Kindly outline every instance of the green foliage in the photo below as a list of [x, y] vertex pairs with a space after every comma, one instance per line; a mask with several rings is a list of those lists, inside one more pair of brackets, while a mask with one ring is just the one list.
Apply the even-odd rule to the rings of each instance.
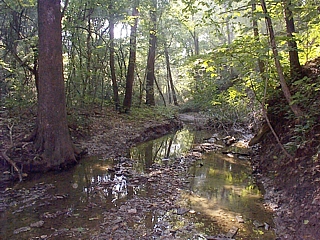
[[[234, 121], [248, 120], [250, 115], [250, 111], [254, 111], [258, 105], [254, 99], [262, 100], [264, 87], [265, 83], [257, 71], [257, 60], [260, 59], [266, 62], [273, 61], [268, 56], [269, 49], [266, 41], [257, 42], [253, 37], [247, 36], [235, 39], [230, 45], [224, 45], [216, 48], [208, 55], [199, 56], [193, 61], [189, 62], [190, 93], [192, 101], [188, 103], [201, 110], [210, 110], [213, 117], [219, 121], [233, 122]], [[270, 79], [269, 84], [270, 89], [274, 89], [278, 85], [272, 75], [268, 75]]]
[[313, 114], [318, 113], [319, 108], [317, 99], [320, 91], [319, 82], [314, 80], [307, 77], [305, 77], [297, 80], [292, 84], [295, 92], [292, 96], [292, 100], [291, 104], [298, 104], [304, 108], [307, 109], [310, 115], [315, 115]]
[[309, 116], [309, 119], [305, 120], [306, 121], [302, 124], [299, 124], [295, 125], [294, 132], [290, 139], [291, 140], [284, 145], [287, 150], [292, 153], [296, 152], [299, 148], [303, 148], [307, 144], [309, 140], [307, 136], [307, 135], [312, 128], [313, 128], [315, 123], [315, 119]]
[[[268, 79], [267, 99], [276, 98], [280, 90], [264, 23], [264, 16], [259, 6], [252, 14], [250, 1], [194, 1], [177, 0], [173, 1], [158, 1], [158, 24], [156, 33], [158, 42], [155, 70], [160, 89], [166, 94], [167, 82], [167, 74], [163, 48], [164, 44], [169, 48], [170, 64], [179, 101], [185, 102], [184, 109], [203, 111], [210, 110], [212, 115], [224, 120], [246, 118], [249, 110], [256, 109], [258, 101], [262, 102], [264, 96], [265, 80]], [[102, 106], [111, 102], [113, 89], [110, 80], [109, 57], [109, 19], [113, 18], [118, 32], [122, 28], [124, 35], [115, 38], [116, 72], [120, 98], [123, 98], [129, 47], [128, 31], [132, 20], [130, 16], [132, 1], [81, 0], [69, 2], [63, 16], [64, 69], [68, 107], [89, 107], [95, 104]], [[0, 48], [0, 62], [1, 88], [6, 97], [7, 107], [31, 105], [37, 100], [33, 74], [29, 71], [37, 65], [37, 27], [36, 0], [15, 1], [9, 0], [0, 2], [1, 23], [0, 30], [1, 43]], [[318, 5], [315, 1], [305, 1], [301, 3], [293, 2], [292, 9], [297, 30], [294, 37], [298, 44], [301, 63], [320, 55], [320, 33]], [[138, 42], [136, 68], [136, 78], [134, 84], [134, 105], [138, 106], [144, 97], [139, 94], [144, 90], [144, 78], [149, 40], [149, 12], [152, 6], [152, 1], [140, 1], [139, 11]], [[317, 111], [317, 96], [320, 90], [316, 82], [307, 78], [294, 81], [292, 103], [296, 103], [311, 112], [310, 117]], [[289, 76], [289, 68], [287, 38], [284, 26], [282, 1], [278, 1], [268, 5], [274, 26], [284, 73]], [[139, 108], [130, 114], [142, 118], [149, 116], [156, 118], [161, 116], [168, 117], [174, 115], [169, 108], [157, 109]], [[253, 36], [252, 19], [258, 21], [259, 39]], [[257, 60], [263, 61], [265, 65], [263, 76], [258, 72]], [[200, 53], [196, 55], [196, 40], [198, 41]], [[280, 106], [277, 111], [287, 110], [287, 106]], [[108, 7], [112, 3], [112, 10]]]
[[32, 85], [30, 86], [25, 83], [18, 81], [15, 79], [11, 78], [7, 78], [6, 81], [6, 88], [8, 91], [7, 95], [5, 99], [5, 106], [9, 109], [16, 109], [14, 108], [23, 109], [32, 106], [36, 101], [36, 93], [34, 88]]

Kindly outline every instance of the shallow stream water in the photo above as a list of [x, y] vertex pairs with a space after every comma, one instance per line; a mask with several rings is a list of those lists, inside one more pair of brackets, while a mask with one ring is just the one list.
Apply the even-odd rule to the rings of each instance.
[[[69, 239], [85, 239], [100, 231], [103, 212], [119, 208], [127, 201], [139, 195], [150, 197], [154, 194], [145, 184], [139, 185], [129, 184], [126, 177], [117, 174], [117, 167], [114, 160], [100, 156], [81, 160], [83, 161], [72, 170], [60, 173], [48, 173], [44, 175], [34, 175], [30, 181], [12, 185], [1, 191], [0, 200], [0, 239], [62, 239], [54, 236], [64, 236]], [[235, 239], [275, 239], [272, 229], [272, 214], [264, 208], [261, 192], [254, 183], [250, 175], [251, 171], [249, 161], [245, 159], [239, 159], [234, 156], [214, 152], [205, 154], [203, 159], [196, 161], [192, 167], [188, 169], [187, 175], [183, 176], [186, 180], [188, 188], [181, 190], [182, 196], [180, 200], [184, 216], [183, 221], [193, 225], [201, 234], [192, 239], [205, 239], [204, 236], [215, 236], [228, 233], [230, 229], [234, 228], [238, 229]], [[154, 164], [164, 166], [174, 161], [182, 161], [184, 154], [196, 144], [203, 142], [203, 139], [210, 138], [211, 134], [203, 131], [196, 132], [185, 129], [152, 141], [147, 142], [131, 149], [127, 154], [126, 159], [131, 159], [129, 167], [140, 174], [148, 174]], [[145, 227], [151, 229], [157, 227], [156, 220], [157, 216], [151, 216], [145, 216]], [[186, 224], [181, 222], [181, 218], [177, 218], [172, 215], [170, 220], [174, 226]], [[105, 186], [112, 183], [111, 187], [100, 187]], [[186, 235], [186, 240], [190, 237]]]

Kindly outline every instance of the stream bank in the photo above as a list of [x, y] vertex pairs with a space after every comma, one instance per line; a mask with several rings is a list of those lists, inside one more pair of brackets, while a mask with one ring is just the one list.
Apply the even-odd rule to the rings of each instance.
[[[266, 191], [265, 196], [266, 203], [274, 212], [274, 216], [275, 228], [278, 239], [301, 240], [301, 239], [312, 240], [316, 240], [320, 239], [320, 215], [319, 211], [320, 207], [320, 170], [318, 146], [320, 142], [319, 135], [319, 125], [308, 138], [310, 141], [304, 146], [302, 145], [291, 160], [287, 158], [274, 138], [270, 133], [266, 135], [259, 147], [257, 154], [252, 158], [252, 163], [256, 179], [261, 183]], [[279, 135], [281, 142], [287, 142], [289, 129], [283, 127], [280, 121], [276, 126], [275, 130]], [[290, 124], [285, 123], [287, 127]]]

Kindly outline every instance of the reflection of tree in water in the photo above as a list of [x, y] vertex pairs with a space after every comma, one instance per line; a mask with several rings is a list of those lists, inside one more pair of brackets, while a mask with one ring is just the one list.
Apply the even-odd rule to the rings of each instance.
[[145, 151], [145, 170], [147, 170], [148, 172], [148, 170], [152, 165], [154, 160], [153, 151], [153, 141], [148, 141], [150, 142], [147, 142], [144, 149]]
[[112, 192], [113, 198], [112, 202], [116, 201], [116, 200], [124, 197], [128, 194], [127, 185], [127, 180], [125, 176], [121, 175], [119, 176], [115, 176], [113, 180], [114, 184], [112, 188]]
[[136, 147], [132, 148], [130, 151], [129, 157], [136, 160], [135, 167], [135, 171], [145, 172], [155, 163], [162, 165], [168, 163], [168, 161], [177, 158], [179, 158], [191, 148], [195, 141], [201, 141], [204, 137], [203, 133], [197, 132], [192, 132], [187, 129], [183, 129], [172, 134], [167, 135], [163, 137], [141, 144]]
[[[204, 164], [201, 168], [199, 165], [195, 165], [189, 170], [195, 178], [191, 178], [190, 184], [191, 184], [190, 190], [192, 191], [202, 199], [206, 199], [206, 204], [209, 209], [227, 209], [237, 214], [243, 215], [251, 219], [256, 218], [255, 213], [264, 212], [263, 205], [256, 204], [257, 199], [261, 198], [260, 190], [254, 187], [250, 175], [250, 166], [243, 164], [243, 160], [231, 159], [226, 159], [224, 155], [212, 153], [206, 156], [203, 160]], [[195, 202], [195, 206], [199, 203]]]
[[82, 193], [79, 200], [82, 202], [89, 203], [94, 199], [99, 199], [103, 202], [114, 203], [118, 200], [124, 198], [131, 197], [127, 194], [132, 195], [133, 190], [131, 191], [128, 190], [126, 177], [122, 174], [120, 175], [114, 172], [108, 171], [109, 168], [112, 168], [113, 164], [113, 160], [108, 160], [90, 159], [90, 161], [85, 161], [77, 166], [73, 175], [73, 181], [72, 186], [75, 190], [77, 188], [82, 189]]

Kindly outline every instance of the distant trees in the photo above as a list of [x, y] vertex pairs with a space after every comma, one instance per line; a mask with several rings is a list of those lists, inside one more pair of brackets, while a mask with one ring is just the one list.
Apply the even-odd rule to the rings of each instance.
[[[93, 104], [101, 108], [112, 103], [118, 110], [121, 103], [125, 112], [144, 102], [149, 106], [182, 103], [186, 101], [217, 108], [220, 103], [235, 103], [237, 98], [243, 102], [249, 86], [253, 88], [257, 96], [261, 96], [263, 85], [260, 77], [267, 77], [270, 89], [275, 89], [279, 82], [275, 75], [276, 67], [267, 37], [269, 33], [263, 22], [264, 16], [260, 1], [211, 1], [207, 0], [195, 1], [169, 1], [161, 0], [139, 1], [139, 8], [135, 9], [138, 3], [132, 0], [111, 1], [107, 0], [60, 1], [64, 14], [62, 21], [62, 36], [63, 70], [65, 85], [67, 108], [90, 108]], [[9, 0], [0, 2], [0, 56], [1, 92], [10, 106], [17, 103], [27, 106], [36, 102], [38, 77], [38, 37], [36, 21], [37, 17], [36, 4], [32, 1], [20, 1]], [[277, 39], [278, 59], [283, 69], [285, 81], [294, 100], [298, 98], [289, 85], [301, 77], [301, 64], [319, 54], [319, 12], [315, 1], [282, 0], [272, 1], [266, 7], [273, 24], [275, 39]], [[139, 26], [137, 22], [137, 10], [139, 10]]]

